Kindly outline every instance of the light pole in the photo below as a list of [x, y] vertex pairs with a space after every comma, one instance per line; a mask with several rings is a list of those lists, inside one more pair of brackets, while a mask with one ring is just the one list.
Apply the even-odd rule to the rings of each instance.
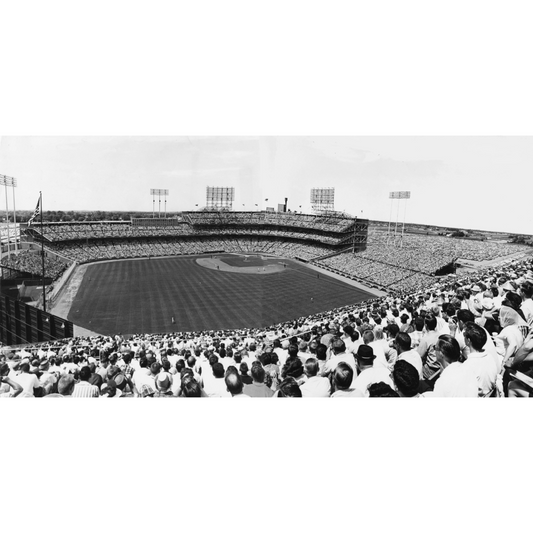
[[[14, 189], [17, 185], [17, 181], [16, 178], [0, 174], [0, 185], [4, 185], [5, 190], [6, 206], [6, 216], [8, 241], [8, 253], [9, 255], [11, 241], [11, 237], [9, 221], [9, 214], [8, 199], [7, 188], [8, 186], [13, 188], [13, 206], [15, 206], [15, 194]], [[17, 240], [16, 229], [16, 212], [14, 212], [15, 232], [15, 250], [17, 249], [16, 238]], [[1, 244], [0, 246], [0, 258], [1, 256]]]
[[169, 190], [165, 189], [150, 189], [150, 193], [153, 197], [153, 218], [155, 218], [155, 196], [158, 196], [159, 202], [159, 219], [161, 216], [161, 196], [165, 196], [165, 219], [166, 217], [166, 198], [169, 194]]

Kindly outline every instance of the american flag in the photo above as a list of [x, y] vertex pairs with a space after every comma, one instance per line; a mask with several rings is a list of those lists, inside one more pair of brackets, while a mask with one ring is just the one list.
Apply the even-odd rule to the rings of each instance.
[[39, 197], [36, 208], [35, 209], [32, 215], [28, 221], [28, 226], [29, 226], [33, 223], [36, 218], [40, 213], [41, 209], [41, 198]]

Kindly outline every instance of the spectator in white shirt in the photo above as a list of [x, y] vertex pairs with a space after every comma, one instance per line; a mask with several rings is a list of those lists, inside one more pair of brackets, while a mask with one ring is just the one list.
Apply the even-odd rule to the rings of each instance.
[[476, 376], [472, 369], [460, 362], [461, 356], [461, 350], [459, 344], [455, 338], [449, 335], [443, 335], [439, 337], [435, 347], [437, 358], [443, 369], [441, 374], [435, 384], [432, 396], [439, 397], [478, 397], [478, 384]]
[[397, 333], [394, 343], [398, 354], [397, 360], [405, 360], [418, 370], [420, 380], [423, 378], [423, 364], [422, 359], [417, 350], [411, 349], [411, 337], [406, 333]]
[[362, 397], [365, 395], [359, 390], [354, 389], [351, 385], [353, 382], [354, 372], [351, 366], [342, 360], [337, 366], [334, 371], [332, 380], [333, 382], [334, 391], [331, 395], [332, 398], [345, 397]]
[[412, 348], [415, 349], [418, 347], [424, 335], [423, 331], [425, 323], [423, 317], [418, 316], [413, 320], [414, 324], [415, 330], [409, 334], [412, 340]]
[[487, 341], [487, 335], [484, 329], [473, 322], [470, 322], [465, 325], [464, 334], [465, 343], [470, 350], [467, 360], [463, 363], [464, 367], [472, 370], [477, 377], [478, 385], [478, 396], [485, 397], [493, 393], [496, 386], [496, 381], [498, 374], [498, 365], [496, 359], [483, 349]]
[[332, 340], [331, 349], [333, 353], [324, 366], [322, 372], [322, 376], [328, 376], [333, 373], [341, 361], [347, 363], [352, 368], [355, 374], [356, 364], [353, 354], [346, 351], [346, 347], [344, 343], [340, 338], [337, 337]]
[[39, 394], [40, 388], [41, 390], [41, 385], [36, 375], [29, 372], [30, 368], [30, 364], [24, 361], [20, 366], [20, 373], [12, 379], [21, 386], [23, 390], [21, 394], [32, 397]]
[[331, 389], [329, 378], [318, 376], [319, 366], [318, 360], [314, 358], [308, 358], [304, 366], [305, 373], [308, 379], [300, 387], [303, 397], [330, 397], [330, 387]]
[[379, 366], [388, 367], [388, 363], [383, 344], [380, 340], [376, 340], [376, 338], [373, 330], [368, 330], [363, 333], [363, 340], [364, 344], [369, 346], [372, 348], [375, 359], [373, 365], [374, 366]]
[[228, 397], [231, 395], [227, 388], [224, 378], [225, 378], [225, 373], [224, 366], [219, 362], [215, 362], [212, 367], [212, 376], [207, 380], [207, 374], [204, 378], [204, 389], [206, 394], [210, 397]]
[[347, 352], [354, 354], [356, 353], [357, 349], [363, 342], [360, 338], [359, 332], [350, 325], [346, 325], [343, 329], [344, 333], [341, 338], [345, 344]]
[[375, 355], [374, 355], [372, 347], [367, 345], [361, 345], [358, 350], [356, 357], [359, 374], [353, 381], [352, 386], [353, 389], [357, 390], [364, 395], [368, 397], [368, 386], [373, 383], [382, 382], [386, 383], [394, 387], [394, 385], [390, 375], [390, 371], [385, 366], [374, 366]]

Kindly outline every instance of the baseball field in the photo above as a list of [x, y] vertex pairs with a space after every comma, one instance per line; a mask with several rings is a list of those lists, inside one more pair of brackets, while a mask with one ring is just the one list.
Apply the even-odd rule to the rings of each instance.
[[373, 296], [361, 289], [312, 269], [297, 261], [270, 257], [218, 254], [214, 256], [171, 257], [103, 262], [89, 265], [85, 273], [68, 314], [68, 319], [80, 326], [101, 334], [155, 333], [263, 327], [361, 301]]

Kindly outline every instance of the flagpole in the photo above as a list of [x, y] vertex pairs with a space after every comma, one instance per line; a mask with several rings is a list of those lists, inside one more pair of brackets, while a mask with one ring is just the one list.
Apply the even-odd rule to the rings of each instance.
[[45, 269], [44, 250], [44, 246], [43, 223], [43, 212], [42, 197], [42, 193], [40, 190], [40, 200], [39, 198], [40, 206], [40, 223], [41, 229], [41, 247], [42, 269], [42, 280], [43, 302], [43, 310], [46, 314], [46, 302], [45, 279]]

